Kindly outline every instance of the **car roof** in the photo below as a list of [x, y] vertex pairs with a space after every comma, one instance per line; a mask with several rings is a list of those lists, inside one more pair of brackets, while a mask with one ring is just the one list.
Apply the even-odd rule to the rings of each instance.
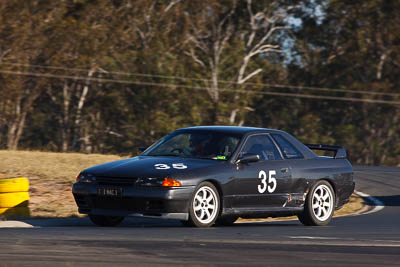
[[179, 129], [180, 130], [201, 130], [208, 131], [223, 132], [228, 133], [245, 134], [250, 133], [267, 132], [282, 133], [283, 131], [271, 129], [263, 128], [252, 127], [236, 126], [192, 126], [194, 127], [190, 127]]

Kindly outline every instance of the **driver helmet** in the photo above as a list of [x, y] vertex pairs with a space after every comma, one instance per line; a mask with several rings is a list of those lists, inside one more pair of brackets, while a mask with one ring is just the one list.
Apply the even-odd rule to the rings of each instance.
[[195, 152], [200, 153], [201, 153], [204, 147], [204, 144], [207, 139], [208, 136], [205, 134], [192, 134], [190, 137], [190, 145]]

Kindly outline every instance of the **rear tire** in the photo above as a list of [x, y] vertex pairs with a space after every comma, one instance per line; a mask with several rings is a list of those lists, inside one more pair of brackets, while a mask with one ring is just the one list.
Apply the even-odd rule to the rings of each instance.
[[189, 215], [189, 221], [184, 224], [192, 225], [198, 227], [208, 227], [212, 226], [215, 222], [219, 214], [220, 204], [220, 200], [219, 195], [217, 190], [213, 184], [209, 182], [201, 182], [194, 192], [192, 198], [190, 202]]
[[106, 227], [110, 227], [119, 225], [124, 219], [124, 217], [118, 216], [114, 216], [96, 215], [89, 215], [90, 220], [95, 224], [99, 226]]
[[335, 205], [335, 194], [333, 189], [329, 182], [324, 180], [320, 180], [313, 185], [306, 199], [303, 213], [299, 214], [298, 218], [300, 222], [307, 226], [323, 226], [328, 224], [331, 220], [334, 213]]
[[181, 222], [183, 226], [188, 227], [193, 227], [194, 226], [192, 222], [190, 220], [188, 221], [182, 220], [179, 222]]

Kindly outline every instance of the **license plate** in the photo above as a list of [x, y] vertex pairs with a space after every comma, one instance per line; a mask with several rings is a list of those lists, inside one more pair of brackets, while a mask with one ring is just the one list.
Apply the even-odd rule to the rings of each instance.
[[97, 195], [100, 196], [117, 197], [122, 197], [122, 188], [116, 188], [102, 187], [98, 187], [97, 191]]

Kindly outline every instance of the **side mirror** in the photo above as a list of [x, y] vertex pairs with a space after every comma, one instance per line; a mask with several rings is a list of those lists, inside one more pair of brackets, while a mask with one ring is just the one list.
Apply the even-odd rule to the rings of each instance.
[[259, 155], [255, 154], [245, 154], [244, 156], [238, 159], [235, 163], [237, 164], [242, 163], [246, 163], [255, 162], [259, 161], [260, 157]]
[[138, 151], [141, 153], [145, 151], [147, 148], [148, 147], [138, 147]]

